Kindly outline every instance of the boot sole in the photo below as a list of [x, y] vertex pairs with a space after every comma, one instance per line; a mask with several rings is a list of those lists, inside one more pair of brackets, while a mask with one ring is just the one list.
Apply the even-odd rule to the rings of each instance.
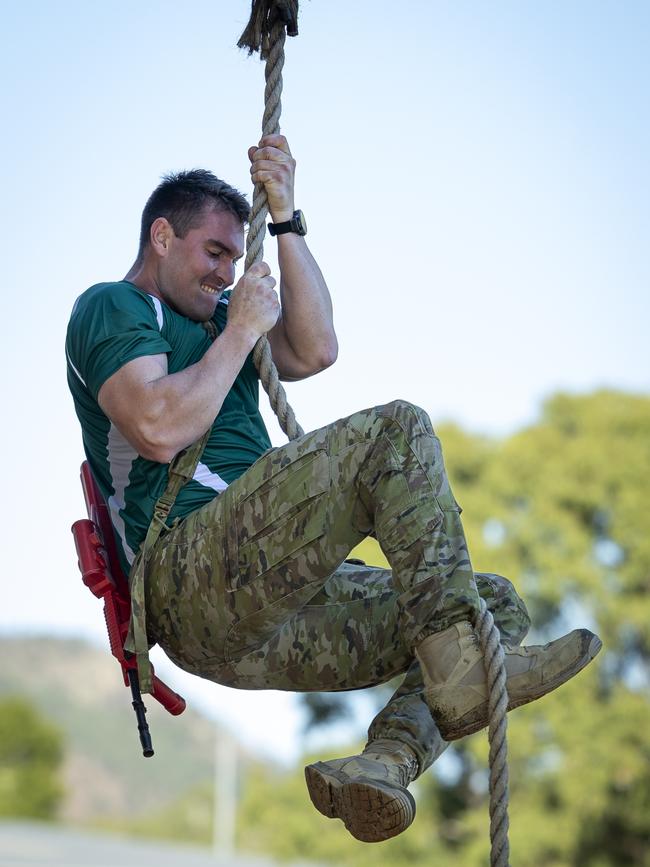
[[391, 838], [407, 829], [415, 817], [415, 801], [408, 791], [399, 787], [394, 787], [369, 778], [359, 777], [353, 779], [343, 772], [334, 771], [321, 761], [305, 767], [306, 783], [312, 803], [318, 811], [328, 818], [340, 818], [351, 835], [362, 842], [380, 842]]
[[[571, 667], [561, 672], [554, 678], [542, 684], [537, 688], [520, 697], [509, 697], [507, 712], [538, 699], [554, 690], [577, 674], [588, 665], [601, 649], [602, 643], [597, 636], [593, 636], [583, 654]], [[463, 716], [453, 720], [444, 720], [444, 714], [439, 711], [431, 711], [442, 737], [447, 741], [457, 740], [477, 732], [489, 725], [487, 700]]]

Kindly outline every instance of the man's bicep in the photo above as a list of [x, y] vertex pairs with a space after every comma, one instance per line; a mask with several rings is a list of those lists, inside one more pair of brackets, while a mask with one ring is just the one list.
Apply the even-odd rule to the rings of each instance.
[[311, 370], [296, 354], [287, 338], [281, 316], [277, 323], [267, 335], [271, 349], [272, 357], [278, 371], [280, 379], [287, 381], [298, 381], [313, 375], [315, 371]]
[[98, 393], [98, 402], [102, 410], [118, 428], [135, 448], [139, 450], [139, 439], [138, 434], [141, 423], [147, 414], [151, 397], [150, 383], [167, 375], [168, 371], [166, 354], [141, 356], [126, 363], [103, 383]]

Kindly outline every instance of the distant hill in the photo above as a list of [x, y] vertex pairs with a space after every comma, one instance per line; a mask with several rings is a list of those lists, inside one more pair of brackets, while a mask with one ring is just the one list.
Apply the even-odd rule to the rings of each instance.
[[122, 684], [119, 666], [110, 654], [81, 641], [67, 639], [0, 636], [0, 695], [13, 694], [28, 697], [40, 711], [63, 730], [66, 742], [64, 777], [67, 794], [61, 818], [76, 821], [148, 813], [174, 801], [191, 787], [213, 778], [216, 726], [191, 708], [178, 717], [172, 717], [154, 701], [145, 697], [156, 755], [148, 760], [142, 757], [129, 691]]

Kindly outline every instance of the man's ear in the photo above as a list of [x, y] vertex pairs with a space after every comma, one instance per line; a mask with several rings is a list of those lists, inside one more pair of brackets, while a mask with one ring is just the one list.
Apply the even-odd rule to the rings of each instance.
[[166, 257], [169, 247], [171, 239], [174, 234], [173, 228], [167, 219], [163, 217], [159, 217], [152, 223], [150, 231], [150, 240], [151, 246], [155, 253], [162, 257]]

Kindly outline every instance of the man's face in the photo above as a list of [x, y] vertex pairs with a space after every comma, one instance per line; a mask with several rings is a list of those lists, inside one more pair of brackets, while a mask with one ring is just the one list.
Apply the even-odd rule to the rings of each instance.
[[190, 229], [184, 238], [178, 238], [171, 230], [168, 239], [167, 255], [161, 259], [158, 274], [158, 289], [162, 300], [179, 313], [195, 321], [207, 321], [213, 314], [222, 292], [234, 283], [236, 261], [243, 256], [244, 248], [244, 229], [237, 217], [229, 212], [222, 212], [208, 209], [197, 227]]

